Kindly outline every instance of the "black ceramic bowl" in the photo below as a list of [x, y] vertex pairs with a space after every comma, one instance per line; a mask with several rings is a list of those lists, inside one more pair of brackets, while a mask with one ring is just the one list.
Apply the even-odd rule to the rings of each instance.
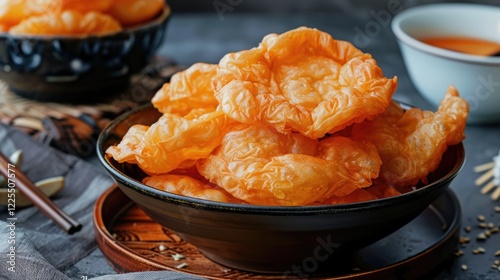
[[380, 239], [395, 231], [415, 218], [446, 190], [461, 168], [465, 159], [465, 152], [462, 144], [449, 147], [438, 169], [429, 176], [429, 184], [414, 191], [394, 197], [365, 202], [339, 205], [290, 207], [243, 205], [215, 202], [172, 194], [148, 186], [141, 183], [144, 174], [134, 165], [120, 164], [104, 154], [108, 146], [117, 144], [132, 124], [150, 124], [156, 121], [160, 115], [152, 106], [143, 106], [117, 118], [103, 131], [98, 140], [98, 158], [123, 192], [145, 211], [153, 220], [173, 231], [186, 241], [196, 246], [205, 256], [218, 263], [234, 268], [263, 273], [281, 273], [285, 275], [296, 275], [297, 270], [307, 274], [315, 273], [324, 269], [331, 271], [341, 271], [345, 267], [343, 263], [351, 253]]
[[81, 102], [119, 92], [128, 86], [130, 76], [145, 67], [162, 43], [164, 38], [167, 24], [170, 14], [170, 9], [167, 5], [162, 13], [153, 20], [145, 24], [133, 28], [125, 29], [120, 32], [101, 36], [74, 37], [56, 36], [23, 36], [0, 33], [0, 79], [7, 83], [10, 89], [20, 96], [42, 101], [69, 102]]

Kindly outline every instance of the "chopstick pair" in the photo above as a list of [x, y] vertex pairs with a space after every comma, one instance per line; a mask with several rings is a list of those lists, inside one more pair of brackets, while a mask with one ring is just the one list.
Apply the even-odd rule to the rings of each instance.
[[10, 163], [7, 157], [0, 152], [0, 174], [1, 174], [12, 182], [12, 186], [16, 188], [42, 212], [61, 228], [69, 234], [77, 232], [82, 228], [81, 224], [69, 216], [56, 205], [39, 189], [35, 186], [23, 172]]
[[500, 174], [494, 174], [496, 173], [500, 173], [500, 154], [494, 158], [494, 161], [476, 166], [473, 170], [477, 173], [485, 172], [480, 176], [475, 181], [476, 186], [482, 186], [481, 191], [482, 194], [486, 194], [492, 191], [491, 197], [494, 201], [500, 199]]

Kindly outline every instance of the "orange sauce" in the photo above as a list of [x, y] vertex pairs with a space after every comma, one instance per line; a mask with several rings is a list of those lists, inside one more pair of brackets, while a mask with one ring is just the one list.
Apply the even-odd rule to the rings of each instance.
[[468, 54], [488, 56], [493, 55], [500, 52], [500, 43], [492, 41], [468, 37], [435, 37], [431, 38], [424, 38], [419, 40], [433, 46], [441, 48]]

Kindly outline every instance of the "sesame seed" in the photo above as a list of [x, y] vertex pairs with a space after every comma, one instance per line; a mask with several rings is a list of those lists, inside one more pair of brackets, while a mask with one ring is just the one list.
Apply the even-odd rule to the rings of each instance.
[[454, 252], [454, 255], [458, 257], [463, 255], [465, 253], [461, 250], [458, 250]]
[[486, 218], [485, 217], [484, 215], [478, 215], [477, 217], [478, 221], [483, 222], [484, 222]]
[[500, 250], [499, 250], [495, 252], [495, 256], [500, 256]]
[[485, 230], [484, 233], [488, 238], [491, 234], [492, 233], [488, 230]]
[[495, 227], [494, 223], [490, 222], [491, 223], [487, 223], [489, 224], [487, 225], [489, 229], [491, 229]]
[[499, 260], [495, 260], [494, 263], [495, 265], [500, 266], [500, 261]]
[[500, 230], [500, 228], [499, 227], [495, 227], [491, 229], [491, 233], [498, 233]]
[[159, 251], [161, 252], [166, 250], [167, 249], [166, 246], [165, 246], [162, 244], [161, 243], [158, 247]]
[[467, 265], [463, 264], [461, 266], [462, 271], [463, 270], [467, 270], [468, 269]]
[[500, 206], [495, 206], [494, 209], [495, 212], [500, 212]]
[[480, 233], [477, 237], [477, 240], [482, 241], [486, 240], [487, 238], [487, 237], [484, 233]]
[[470, 232], [471, 231], [471, 227], [469, 226], [467, 226], [463, 229], [467, 232]]
[[464, 244], [470, 242], [470, 238], [468, 237], [460, 237], [459, 239], [459, 243]]
[[481, 223], [480, 223], [477, 225], [481, 228], [486, 228], [487, 226], [487, 224], [483, 222]]

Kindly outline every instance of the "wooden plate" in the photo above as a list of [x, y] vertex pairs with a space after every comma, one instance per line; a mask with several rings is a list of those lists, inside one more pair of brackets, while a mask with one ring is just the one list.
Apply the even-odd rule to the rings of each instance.
[[[189, 244], [167, 229], [154, 222], [117, 187], [113, 186], [98, 199], [94, 211], [94, 222], [97, 244], [113, 268], [120, 273], [157, 270], [178, 271], [210, 279], [235, 279], [239, 278], [254, 279], [283, 279], [282, 275], [261, 275], [237, 270], [222, 266], [207, 259], [193, 246]], [[448, 190], [417, 218], [401, 229], [380, 241], [355, 253], [349, 263], [352, 267], [352, 272], [344, 275], [318, 275], [315, 279], [411, 279], [413, 275], [420, 275], [434, 271], [437, 267], [451, 258], [458, 242], [461, 217], [460, 205], [452, 189]], [[172, 258], [177, 253], [185, 257], [179, 260]]]

